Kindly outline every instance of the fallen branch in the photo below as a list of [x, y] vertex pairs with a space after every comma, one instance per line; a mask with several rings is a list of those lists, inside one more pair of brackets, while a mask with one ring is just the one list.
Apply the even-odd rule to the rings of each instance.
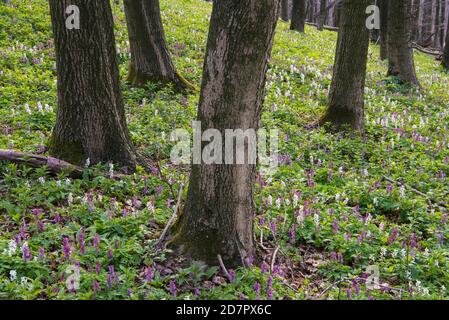
[[386, 176], [382, 176], [382, 179], [394, 184], [396, 184], [400, 186], [404, 186], [404, 187], [421, 196], [425, 198], [428, 202], [432, 204], [443, 208], [448, 209], [448, 204], [437, 200], [422, 192], [404, 183], [395, 180]]
[[[338, 27], [334, 27], [326, 25], [323, 25], [323, 29], [333, 31], [338, 31], [339, 29]], [[316, 27], [317, 27], [319, 26], [315, 23], [310, 22], [306, 22], [305, 24]]]
[[442, 56], [442, 52], [434, 50], [430, 50], [425, 48], [414, 42], [412, 43], [411, 44], [412, 48], [413, 48], [423, 53], [435, 56], [436, 58], [440, 58]]
[[35, 168], [46, 167], [51, 174], [56, 175], [62, 173], [66, 173], [75, 178], [82, 177], [83, 173], [83, 169], [81, 167], [73, 165], [69, 163], [59, 159], [33, 154], [19, 152], [12, 150], [0, 150], [0, 161], [6, 161], [15, 163], [22, 164]]
[[278, 252], [280, 248], [279, 244], [275, 249], [273, 253], [271, 258], [270, 271], [271, 272], [273, 271], [275, 263], [277, 252]]
[[163, 231], [156, 244], [156, 248], [162, 248], [163, 240], [164, 242], [167, 233], [177, 216], [178, 211], [182, 197], [184, 186], [184, 182], [182, 182], [179, 190], [177, 202], [173, 213], [171, 217]]

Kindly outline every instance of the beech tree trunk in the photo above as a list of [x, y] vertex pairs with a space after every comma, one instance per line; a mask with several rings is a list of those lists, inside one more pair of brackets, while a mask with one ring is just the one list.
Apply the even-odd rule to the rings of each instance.
[[186, 89], [184, 88], [193, 89], [192, 85], [176, 72], [173, 62], [168, 49], [160, 12], [159, 0], [124, 0], [124, 5], [128, 29], [131, 57], [129, 68], [128, 81], [134, 85], [141, 85], [150, 82], [174, 83], [179, 88]]
[[389, 2], [388, 37], [388, 58], [389, 62], [388, 71], [388, 76], [395, 76], [399, 78], [401, 82], [419, 86], [419, 83], [415, 71], [413, 52], [413, 49], [410, 44], [411, 31], [410, 28], [410, 16], [411, 0], [395, 0]]
[[388, 18], [389, 0], [378, 0], [380, 1], [379, 5], [380, 13], [380, 37], [381, 41], [380, 46], [380, 59], [385, 61], [388, 57]]
[[292, 18], [291, 23], [290, 29], [298, 31], [303, 33], [305, 31], [305, 27], [306, 5], [306, 0], [293, 0]]
[[[447, 29], [446, 33], [445, 42], [443, 53], [442, 62], [443, 67], [447, 70], [449, 70], [449, 23], [447, 25]], [[448, 17], [448, 22], [449, 22], [449, 18]]]
[[328, 107], [320, 123], [330, 122], [336, 129], [342, 129], [345, 125], [357, 131], [363, 132], [364, 128], [364, 90], [368, 48], [369, 44], [369, 33], [366, 27], [366, 16], [365, 11], [371, 0], [343, 0], [341, 10], [340, 23], [332, 83], [331, 84]]
[[[56, 123], [50, 141], [50, 153], [57, 158], [73, 163], [79, 164], [89, 158], [91, 163], [111, 161], [130, 167], [135, 167], [135, 157], [134, 148], [131, 142], [126, 122], [122, 95], [120, 89], [118, 64], [117, 66], [113, 19], [109, 0], [88, 1], [82, 0], [49, 0], [55, 44], [58, 85], [58, 107]], [[79, 10], [80, 24], [78, 29], [70, 29], [66, 27], [66, 19], [71, 17], [65, 12], [70, 5], [75, 5]]]
[[[278, 15], [279, 0], [215, 0], [211, 20], [199, 107], [198, 119], [202, 126], [202, 131], [212, 128], [216, 129], [225, 137], [225, 129], [258, 130], [260, 121], [267, 67], [273, 41], [275, 27]], [[182, 213], [174, 228], [170, 246], [179, 248], [181, 253], [210, 264], [217, 263], [217, 254], [221, 256], [227, 267], [241, 266], [247, 257], [255, 256], [253, 236], [254, 202], [254, 190], [256, 166], [248, 163], [246, 159], [244, 164], [193, 164], [190, 179], [186, 203]]]

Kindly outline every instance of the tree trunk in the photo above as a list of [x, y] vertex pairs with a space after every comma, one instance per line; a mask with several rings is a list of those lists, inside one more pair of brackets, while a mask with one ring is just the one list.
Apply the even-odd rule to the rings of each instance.
[[293, 4], [292, 17], [290, 29], [298, 31], [303, 33], [305, 30], [305, 25], [306, 5], [306, 1], [304, 0], [293, 0]]
[[[198, 119], [201, 123], [202, 131], [212, 128], [217, 129], [223, 137], [226, 129], [257, 130], [260, 123], [267, 65], [272, 46], [276, 22], [278, 15], [279, 0], [215, 0], [213, 6], [201, 92]], [[253, 236], [253, 221], [255, 212], [253, 191], [255, 182], [256, 166], [245, 161], [245, 164], [193, 164], [185, 207], [173, 231], [174, 235], [168, 245], [179, 248], [181, 253], [210, 264], [217, 263], [217, 255], [221, 255], [226, 265], [232, 267], [242, 265], [244, 259], [255, 255]]]
[[334, 27], [339, 27], [340, 21], [340, 17], [342, 2], [342, 0], [335, 0], [334, 16], [333, 21], [334, 19]]
[[419, 26], [420, 10], [421, 10], [420, 5], [422, 0], [412, 0], [412, 10], [411, 14], [412, 18], [412, 22], [411, 29], [412, 27], [411, 35], [411, 39], [416, 42], [419, 42], [419, 32], [420, 24]]
[[148, 82], [174, 83], [179, 89], [194, 89], [193, 85], [189, 83], [181, 76], [176, 71], [168, 49], [160, 12], [159, 0], [125, 0], [124, 5], [127, 21], [131, 55], [129, 67], [128, 81], [134, 85], [142, 85]]
[[419, 44], [424, 47], [428, 47], [432, 44], [431, 40], [432, 40], [432, 2], [434, 0], [424, 0], [422, 7], [421, 26], [421, 37], [420, 42]]
[[395, 76], [399, 78], [401, 82], [419, 86], [418, 80], [416, 76], [414, 64], [413, 50], [409, 43], [410, 41], [410, 12], [411, 4], [410, 0], [395, 0], [389, 2], [388, 37], [388, 57], [389, 61], [388, 76]]
[[326, 20], [326, 14], [327, 0], [320, 0], [320, 9], [319, 13], [317, 26], [318, 30], [322, 30]]
[[440, 24], [440, 15], [441, 5], [440, 0], [435, 0], [434, 9], [434, 21], [433, 25], [434, 25], [432, 32], [434, 36], [433, 41], [433, 47], [437, 49], [441, 48], [440, 47], [439, 45], [440, 39], [440, 33], [441, 29]]
[[389, 4], [389, 0], [380, 0], [379, 6], [380, 10], [380, 37], [381, 41], [380, 46], [380, 59], [385, 61], [388, 57], [388, 16]]
[[444, 48], [444, 43], [445, 33], [446, 27], [445, 29], [446, 4], [446, 0], [442, 0], [441, 2], [440, 11], [440, 20], [439, 31], [438, 44], [437, 48], [440, 49]]
[[368, 48], [369, 44], [369, 33], [366, 27], [366, 16], [365, 11], [371, 0], [343, 0], [342, 3], [339, 32], [334, 66], [333, 77], [330, 90], [328, 108], [321, 121], [322, 124], [329, 122], [338, 129], [342, 129], [346, 125], [357, 131], [363, 132], [364, 128], [364, 90]]
[[284, 21], [289, 21], [289, 0], [281, 0], [281, 19]]
[[[443, 67], [447, 70], [449, 70], [449, 24], [448, 22], [447, 24], [447, 28], [445, 42], [443, 53], [442, 62]], [[449, 23], [449, 18], [448, 17], [448, 21]]]
[[[78, 164], [89, 158], [91, 163], [111, 161], [134, 168], [135, 160], [134, 148], [131, 143], [125, 117], [123, 97], [120, 90], [119, 73], [116, 57], [115, 39], [113, 30], [114, 26], [111, 8], [108, 0], [89, 1], [79, 0], [49, 0], [55, 44], [58, 85], [58, 107], [56, 123], [50, 142], [50, 153], [56, 157], [69, 162]], [[79, 7], [80, 24], [78, 29], [70, 29], [66, 27], [67, 9], [71, 4]]]

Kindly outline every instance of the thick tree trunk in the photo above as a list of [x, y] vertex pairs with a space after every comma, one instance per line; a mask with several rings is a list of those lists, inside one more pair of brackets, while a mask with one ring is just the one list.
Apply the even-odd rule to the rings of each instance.
[[[55, 43], [57, 72], [58, 78], [58, 107], [56, 124], [50, 142], [50, 153], [56, 157], [72, 163], [80, 163], [89, 158], [92, 163], [110, 161], [134, 168], [135, 160], [134, 149], [131, 142], [125, 118], [123, 99], [120, 90], [118, 65], [116, 59], [116, 52], [113, 19], [109, 0], [88, 1], [80, 0], [49, 0]], [[75, 5], [79, 8], [80, 28], [70, 29], [66, 27], [66, 18], [70, 18], [66, 11], [70, 5]]]
[[381, 41], [380, 46], [380, 59], [385, 61], [388, 57], [388, 16], [389, 4], [389, 0], [378, 0], [380, 1], [379, 5], [380, 13], [380, 37]]
[[[442, 62], [443, 67], [447, 70], [449, 70], [449, 23], [447, 24], [447, 28], [445, 42], [443, 53]], [[448, 18], [448, 21], [449, 22], [449, 16]]]
[[305, 26], [306, 4], [306, 0], [293, 0], [293, 4], [292, 17], [290, 29], [298, 31], [303, 33], [305, 30]]
[[333, 77], [330, 90], [328, 108], [322, 119], [322, 123], [330, 122], [336, 129], [341, 129], [346, 125], [357, 131], [363, 132], [364, 128], [364, 90], [368, 48], [369, 44], [369, 33], [366, 27], [366, 16], [365, 11], [371, 0], [343, 0], [342, 3], [339, 32], [334, 66]]
[[168, 49], [160, 12], [159, 0], [125, 0], [124, 5], [127, 21], [131, 55], [129, 67], [128, 81], [135, 85], [141, 85], [150, 82], [174, 83], [178, 88], [185, 89], [194, 89], [194, 87], [190, 84], [181, 76], [176, 71]]
[[281, 12], [280, 10], [281, 18], [282, 20], [287, 22], [288, 21], [290, 20], [289, 4], [289, 0], [281, 0]]
[[420, 86], [415, 72], [413, 52], [413, 49], [410, 44], [410, 16], [411, 0], [396, 0], [390, 1], [389, 8], [388, 33], [388, 57], [389, 63], [388, 72], [388, 76], [395, 76], [399, 78], [401, 82], [402, 82]]
[[[216, 0], [214, 3], [209, 34], [200, 101], [198, 119], [201, 123], [202, 131], [213, 128], [218, 130], [224, 138], [226, 129], [257, 130], [260, 122], [267, 66], [272, 46], [275, 26], [278, 15], [279, 0]], [[170, 246], [179, 248], [181, 253], [210, 264], [217, 263], [217, 255], [221, 255], [226, 265], [232, 267], [242, 265], [245, 258], [256, 255], [253, 240], [254, 198], [253, 194], [255, 180], [256, 166], [245, 161], [245, 164], [193, 164], [185, 207], [173, 231], [174, 235], [170, 242]]]

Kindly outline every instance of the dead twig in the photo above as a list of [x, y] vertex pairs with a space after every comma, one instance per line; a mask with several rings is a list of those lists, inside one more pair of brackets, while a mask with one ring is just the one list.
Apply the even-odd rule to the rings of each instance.
[[185, 183], [183, 182], [182, 182], [179, 190], [177, 202], [173, 213], [167, 224], [164, 229], [156, 244], [156, 248], [162, 248], [163, 240], [164, 242], [167, 233], [177, 216], [178, 211], [182, 198], [183, 191]]
[[404, 183], [395, 180], [386, 176], [382, 176], [382, 179], [389, 182], [397, 185], [402, 186], [423, 197], [431, 204], [441, 207], [445, 209], [448, 209], [448, 204], [437, 200], [422, 192]]

